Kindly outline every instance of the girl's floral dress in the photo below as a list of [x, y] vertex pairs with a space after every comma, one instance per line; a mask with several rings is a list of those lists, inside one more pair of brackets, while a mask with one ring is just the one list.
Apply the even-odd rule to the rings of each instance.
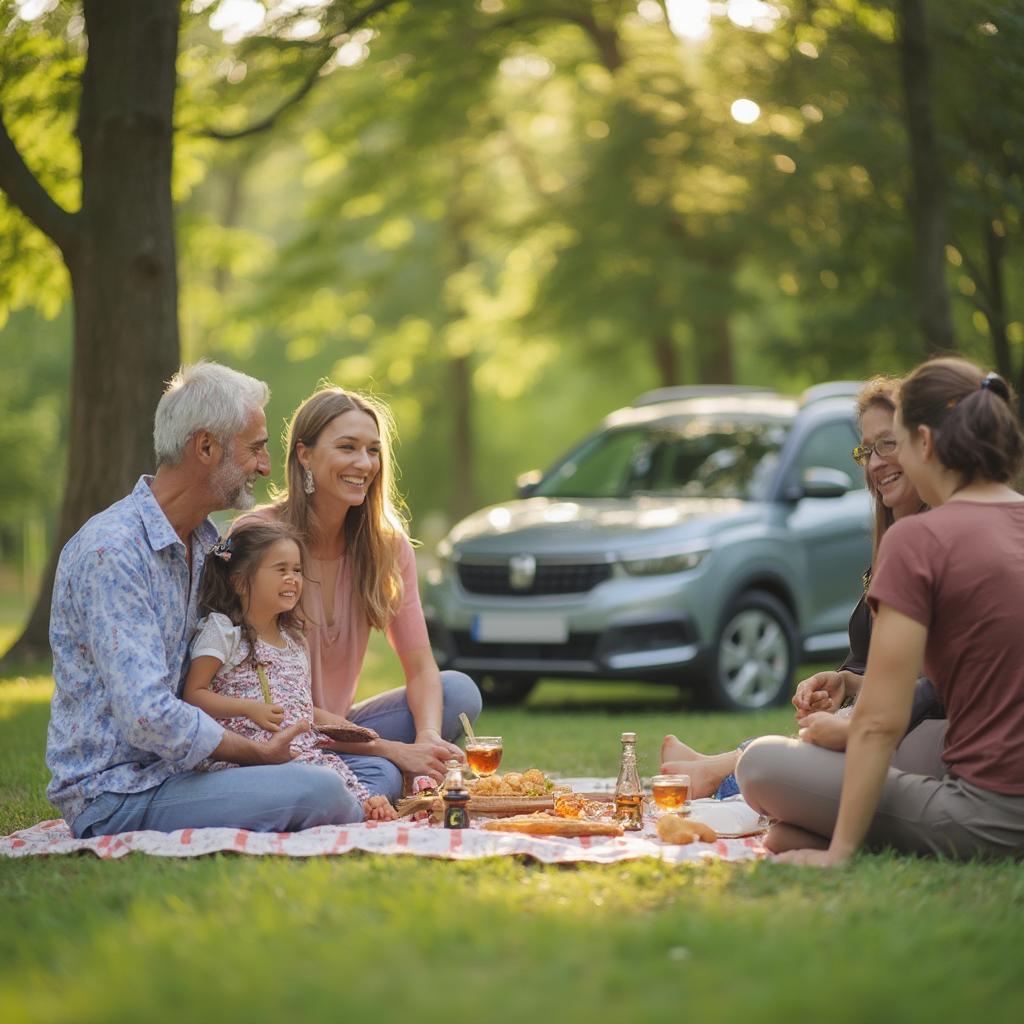
[[[211, 690], [223, 696], [260, 701], [264, 700], [260, 679], [249, 653], [249, 643], [241, 636], [241, 629], [223, 614], [214, 613], [200, 620], [191, 647], [191, 657], [213, 656], [223, 663], [211, 683]], [[256, 660], [264, 669], [272, 701], [284, 709], [283, 728], [301, 720], [313, 723], [309, 657], [304, 640], [282, 630], [285, 646], [279, 649], [257, 637]], [[327, 767], [338, 773], [362, 803], [372, 796], [339, 756], [317, 747], [318, 735], [310, 730], [292, 740], [292, 752], [298, 751], [295, 762]], [[220, 720], [224, 727], [256, 742], [267, 742], [272, 736], [246, 716]], [[208, 759], [200, 767], [206, 770], [218, 770], [237, 766], [230, 763]]]

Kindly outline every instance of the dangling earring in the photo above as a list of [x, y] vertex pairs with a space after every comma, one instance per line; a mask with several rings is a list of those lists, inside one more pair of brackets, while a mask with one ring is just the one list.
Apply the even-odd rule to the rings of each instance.
[[303, 487], [304, 491], [308, 496], [314, 493], [316, 489], [314, 478], [310, 468], [305, 468], [303, 476]]

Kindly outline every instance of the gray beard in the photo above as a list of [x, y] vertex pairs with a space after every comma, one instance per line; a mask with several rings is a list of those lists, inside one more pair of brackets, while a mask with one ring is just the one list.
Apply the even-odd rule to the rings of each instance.
[[255, 504], [255, 496], [251, 491], [247, 491], [244, 484], [241, 489], [233, 496], [231, 502], [226, 507], [244, 511], [253, 508]]
[[235, 467], [222, 465], [218, 468], [213, 481], [214, 487], [218, 494], [218, 509], [229, 509], [246, 510], [253, 507], [255, 503], [254, 494], [245, 488], [249, 480], [249, 476], [240, 474]]

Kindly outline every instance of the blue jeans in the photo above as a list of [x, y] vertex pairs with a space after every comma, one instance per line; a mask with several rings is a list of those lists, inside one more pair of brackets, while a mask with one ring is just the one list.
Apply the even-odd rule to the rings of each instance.
[[[416, 735], [415, 723], [407, 701], [406, 687], [399, 687], [356, 704], [350, 710], [347, 716], [349, 720], [376, 731], [381, 738], [412, 744]], [[453, 743], [464, 734], [458, 715], [464, 712], [471, 722], [475, 721], [482, 709], [482, 698], [476, 684], [465, 674], [455, 671], [445, 671], [440, 673], [443, 692], [442, 739]], [[402, 770], [384, 757], [345, 753], [340, 755], [371, 793], [384, 795], [393, 803], [401, 797], [403, 790]]]
[[[725, 777], [713, 796], [714, 799], [723, 800], [740, 793], [740, 788], [735, 775], [731, 773]], [[741, 751], [745, 750], [748, 745], [753, 742], [754, 737], [743, 741], [739, 744], [737, 749]]]
[[72, 824], [72, 831], [78, 839], [141, 830], [169, 832], [185, 828], [232, 827], [264, 832], [290, 832], [324, 824], [346, 824], [364, 820], [362, 805], [347, 787], [339, 774], [329, 768], [303, 764], [278, 765], [237, 767], [213, 772], [194, 771], [175, 775], [156, 787], [137, 793], [105, 793], [91, 802]]

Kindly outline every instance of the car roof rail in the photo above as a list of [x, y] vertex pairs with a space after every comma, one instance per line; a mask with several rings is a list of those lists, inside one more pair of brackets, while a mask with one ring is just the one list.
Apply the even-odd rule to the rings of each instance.
[[804, 391], [800, 397], [800, 406], [806, 406], [819, 401], [835, 398], [854, 397], [860, 393], [866, 384], [862, 381], [845, 380], [827, 382], [811, 386]]
[[631, 402], [631, 407], [640, 407], [679, 400], [749, 394], [775, 394], [774, 389], [758, 386], [736, 385], [694, 385], [692, 386], [676, 386], [662, 387], [645, 392]]

